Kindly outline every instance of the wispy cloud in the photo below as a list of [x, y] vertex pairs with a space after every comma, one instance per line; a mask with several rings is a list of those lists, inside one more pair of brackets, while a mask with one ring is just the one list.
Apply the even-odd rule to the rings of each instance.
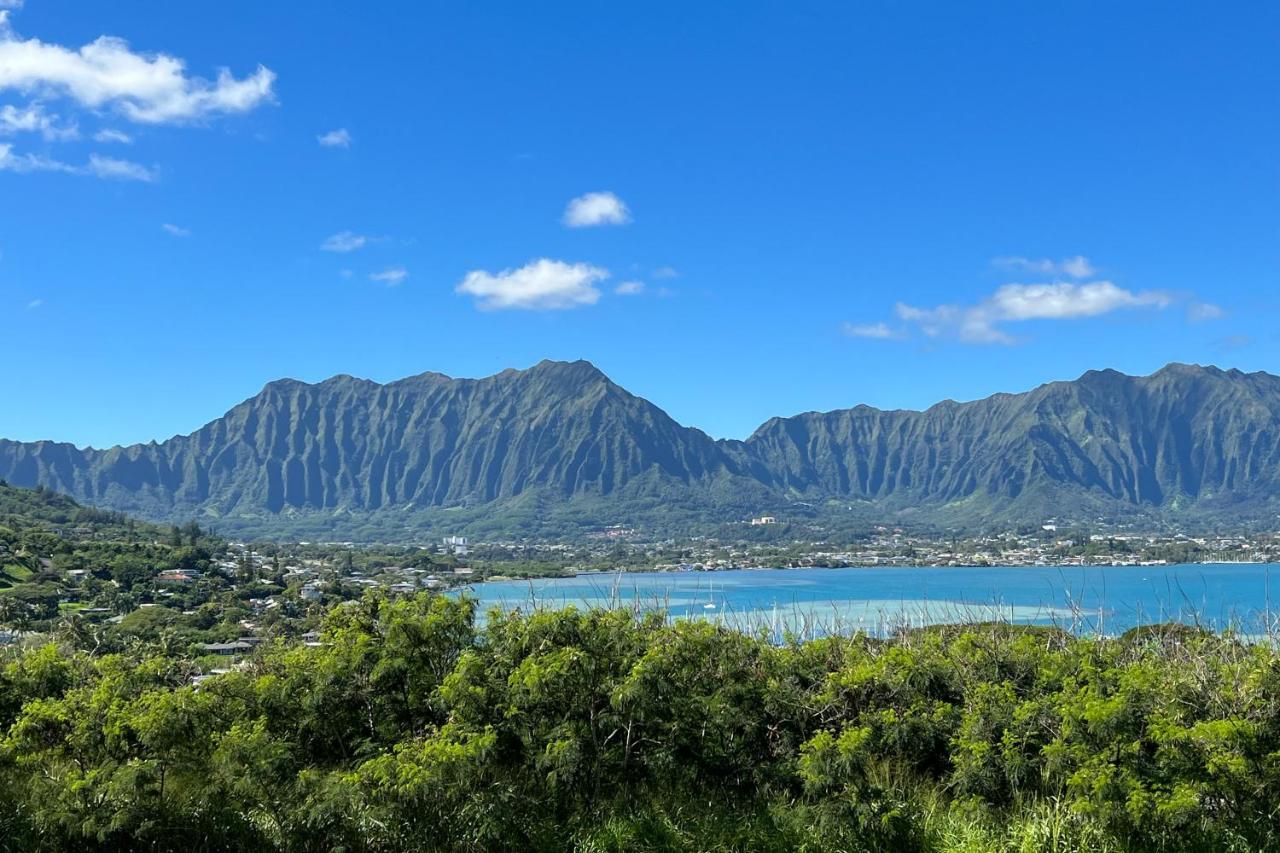
[[78, 173], [79, 169], [73, 165], [51, 158], [34, 154], [20, 154], [14, 153], [12, 144], [0, 143], [0, 171], [9, 171], [18, 173], [49, 172]]
[[406, 280], [409, 274], [406, 268], [402, 266], [394, 266], [369, 275], [370, 280], [384, 284], [390, 287], [398, 286]]
[[339, 148], [349, 148], [353, 141], [352, 136], [346, 128], [341, 128], [332, 130], [317, 136], [317, 141], [322, 147]]
[[196, 121], [219, 114], [244, 113], [273, 100], [275, 73], [260, 64], [252, 74], [238, 79], [226, 68], [219, 70], [214, 81], [187, 74], [184, 60], [164, 53], [146, 54], [134, 52], [124, 39], [104, 35], [78, 49], [19, 37], [10, 26], [7, 12], [0, 12], [0, 91], [11, 90], [41, 98], [65, 97], [84, 108], [96, 111], [110, 108], [137, 124], [166, 124]]
[[995, 258], [992, 262], [996, 267], [1048, 276], [1056, 276], [1080, 279], [1090, 278], [1097, 274], [1097, 270], [1087, 258], [1081, 255], [1077, 255], [1060, 260], [1044, 259], [1034, 259], [1017, 256], [1012, 256]]
[[160, 226], [165, 232], [173, 236], [183, 238], [190, 236], [191, 232], [190, 230], [170, 223], [165, 223]]
[[1232, 352], [1249, 347], [1254, 343], [1254, 339], [1248, 335], [1238, 334], [1221, 337], [1213, 343], [1214, 348], [1220, 352]]
[[327, 237], [322, 243], [320, 247], [322, 251], [346, 253], [360, 249], [367, 245], [370, 239], [367, 235], [358, 234], [351, 231], [342, 231]]
[[633, 280], [619, 283], [614, 289], [614, 293], [618, 295], [639, 295], [645, 292], [646, 288], [644, 282]]
[[561, 220], [566, 226], [576, 228], [628, 224], [631, 220], [630, 211], [625, 203], [612, 192], [591, 192], [570, 200]]
[[561, 310], [596, 304], [601, 295], [595, 284], [609, 277], [608, 270], [583, 263], [568, 263], [543, 257], [517, 269], [505, 269], [495, 274], [485, 271], [470, 271], [456, 287], [457, 292], [476, 297], [478, 307], [484, 310], [522, 309], [527, 310]]
[[1219, 305], [1202, 302], [1192, 302], [1187, 309], [1187, 316], [1189, 321], [1194, 322], [1204, 322], [1222, 318], [1226, 313]]
[[40, 308], [44, 304], [42, 299], [34, 299], [27, 302], [26, 307], [29, 310], [34, 310]]
[[151, 182], [156, 179], [155, 171], [135, 162], [95, 154], [91, 154], [89, 159], [88, 172], [97, 177], [111, 179]]
[[845, 323], [843, 329], [845, 334], [852, 337], [866, 338], [883, 340], [903, 338], [906, 334], [905, 330], [891, 327], [885, 322], [869, 324], [861, 324]]
[[652, 277], [656, 279], [673, 279], [679, 277], [679, 272], [674, 268], [670, 266], [662, 266], [653, 270]]
[[133, 140], [131, 136], [125, 132], [108, 128], [97, 131], [93, 136], [94, 140], [103, 143], [108, 143], [131, 144]]
[[87, 175], [106, 179], [127, 180], [150, 182], [155, 180], [157, 176], [154, 170], [137, 163], [94, 154], [90, 155], [88, 163], [84, 165], [71, 164], [57, 159], [35, 154], [19, 154], [14, 152], [11, 144], [0, 144], [0, 170], [18, 173], [53, 172], [77, 175]]
[[917, 328], [926, 336], [936, 338], [953, 338], [965, 343], [984, 344], [1012, 344], [1018, 341], [1004, 326], [1032, 320], [1068, 320], [1099, 316], [1125, 309], [1166, 307], [1174, 300], [1171, 295], [1162, 291], [1131, 292], [1108, 281], [1084, 283], [1005, 284], [991, 296], [974, 305], [945, 304], [926, 309], [898, 302], [895, 311], [900, 320]]

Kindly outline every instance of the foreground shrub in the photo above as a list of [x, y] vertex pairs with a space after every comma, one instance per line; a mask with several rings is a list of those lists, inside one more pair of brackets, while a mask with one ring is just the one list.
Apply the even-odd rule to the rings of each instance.
[[1280, 654], [1195, 630], [1155, 629], [1112, 640], [987, 625], [913, 631], [889, 640], [849, 637], [777, 644], [717, 626], [613, 611], [494, 614], [478, 629], [470, 602], [430, 596], [394, 601], [372, 597], [330, 613], [319, 647], [279, 645], [261, 649], [245, 667], [193, 686], [191, 664], [153, 649], [97, 657], [52, 646], [11, 654], [0, 673], [0, 849], [560, 850], [1079, 851], [1280, 850]]

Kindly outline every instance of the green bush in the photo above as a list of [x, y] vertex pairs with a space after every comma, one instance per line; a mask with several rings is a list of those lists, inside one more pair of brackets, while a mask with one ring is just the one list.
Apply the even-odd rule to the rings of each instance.
[[460, 850], [1163, 851], [1280, 850], [1280, 655], [1272, 648], [1196, 631], [1152, 630], [1110, 640], [986, 625], [910, 632], [890, 640], [838, 637], [782, 645], [702, 622], [675, 622], [621, 611], [494, 613], [477, 629], [471, 602], [433, 596], [391, 600], [372, 595], [329, 611], [318, 648], [280, 642], [263, 645], [244, 667], [193, 686], [191, 662], [144, 645], [97, 656], [50, 646], [10, 653], [0, 672], [0, 848], [99, 849]]

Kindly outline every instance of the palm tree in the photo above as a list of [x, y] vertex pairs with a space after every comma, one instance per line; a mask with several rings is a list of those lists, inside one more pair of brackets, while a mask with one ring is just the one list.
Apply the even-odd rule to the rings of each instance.
[[18, 631], [24, 630], [30, 626], [31, 618], [30, 608], [22, 601], [11, 596], [0, 596], [0, 625], [4, 625]]
[[90, 622], [77, 614], [71, 614], [61, 619], [55, 631], [56, 636], [77, 649], [86, 650], [95, 655], [103, 644], [104, 636], [102, 628]]

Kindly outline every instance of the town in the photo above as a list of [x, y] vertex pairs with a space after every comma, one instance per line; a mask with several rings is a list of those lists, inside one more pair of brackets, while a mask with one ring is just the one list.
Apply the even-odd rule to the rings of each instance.
[[823, 541], [811, 525], [764, 514], [723, 528], [723, 535], [656, 539], [637, 528], [613, 524], [571, 541], [474, 541], [457, 533], [409, 544], [230, 541], [192, 523], [167, 528], [78, 505], [54, 492], [21, 490], [0, 486], [0, 644], [32, 635], [62, 634], [79, 646], [108, 650], [157, 641], [201, 664], [198, 676], [217, 669], [219, 659], [242, 656], [267, 639], [316, 642], [326, 613], [336, 606], [369, 598], [440, 594], [463, 595], [477, 583], [621, 572], [685, 572], [767, 568], [1125, 566], [1200, 563], [1268, 563], [1280, 560], [1280, 538], [1269, 532], [1199, 534], [1181, 531], [1091, 527], [1048, 520], [1016, 530], [981, 535], [916, 531], [882, 525], [838, 541]]

